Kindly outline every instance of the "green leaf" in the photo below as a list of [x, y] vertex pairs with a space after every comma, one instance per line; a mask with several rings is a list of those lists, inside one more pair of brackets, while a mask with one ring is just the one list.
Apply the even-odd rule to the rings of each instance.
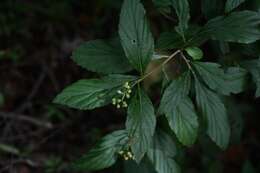
[[199, 35], [202, 37], [206, 37], [210, 36], [212, 39], [217, 40], [230, 42], [245, 43], [250, 43], [254, 42], [259, 39], [260, 39], [260, 29], [259, 31], [258, 26], [260, 23], [260, 16], [258, 13], [251, 11], [241, 11], [239, 12], [234, 12], [232, 13], [228, 16], [220, 16], [210, 20], [204, 27], [204, 28]]
[[124, 171], [125, 169], [124, 173], [157, 173], [153, 168], [151, 164], [152, 163], [150, 163], [146, 161], [142, 161], [142, 162], [138, 164], [135, 162], [131, 160], [129, 161], [124, 162]]
[[154, 137], [153, 144], [151, 148], [148, 152], [147, 155], [150, 160], [153, 164], [157, 173], [178, 173], [180, 172], [180, 168], [179, 167], [173, 159], [173, 158], [176, 154], [176, 149], [175, 144], [169, 135], [168, 135], [164, 132], [160, 130], [159, 130], [155, 133]]
[[191, 83], [191, 79], [190, 72], [186, 72], [181, 76], [177, 79], [172, 81], [172, 82], [166, 89], [163, 95], [160, 106], [160, 110], [165, 114], [171, 128], [175, 133], [179, 141], [183, 144], [187, 146], [188, 146], [192, 145], [195, 141], [197, 136], [198, 126], [197, 115], [196, 117], [195, 109], [191, 100], [187, 96], [190, 90]]
[[229, 95], [232, 93], [236, 94], [242, 92], [245, 88], [247, 76], [247, 72], [243, 69], [238, 67], [229, 67], [225, 73], [223, 69], [221, 69], [221, 65], [215, 63], [203, 62], [193, 62], [194, 66], [198, 73], [204, 81], [211, 89], [216, 91], [221, 94], [225, 95]]
[[197, 80], [196, 79], [195, 85], [196, 93], [196, 97], [197, 107], [198, 107], [207, 123], [207, 133], [212, 140], [220, 147], [224, 149], [228, 146], [230, 135], [230, 129], [227, 116], [226, 109], [220, 98], [219, 98], [217, 94], [208, 89], [202, 84]]
[[178, 33], [183, 37], [181, 38], [185, 38], [185, 32], [188, 28], [188, 24], [190, 17], [190, 13], [189, 4], [188, 0], [172, 0], [172, 4], [175, 10], [178, 17], [179, 23], [179, 25], [175, 28]]
[[238, 67], [230, 67], [226, 70], [224, 80], [225, 78], [225, 88], [229, 93], [233, 93], [236, 94], [241, 92], [245, 90], [247, 82], [247, 71], [245, 69]]
[[166, 114], [168, 112], [172, 112], [172, 110], [176, 108], [176, 107], [188, 94], [190, 90], [191, 84], [191, 79], [190, 72], [186, 72], [179, 77], [171, 82], [171, 83], [166, 89], [161, 100], [160, 107], [159, 109], [164, 113]]
[[199, 60], [203, 58], [203, 52], [200, 48], [196, 47], [189, 47], [184, 50], [189, 54], [187, 55], [189, 55], [195, 60]]
[[227, 13], [238, 7], [238, 6], [244, 2], [246, 1], [244, 0], [227, 0], [225, 6], [225, 12]]
[[81, 80], [64, 89], [54, 100], [54, 103], [56, 103], [69, 106], [70, 107], [82, 110], [88, 110], [93, 109], [99, 107], [101, 107], [110, 103], [112, 98], [117, 94], [117, 90], [121, 88], [125, 82], [127, 82], [135, 80], [136, 78], [132, 76], [116, 75], [111, 75], [101, 79], [97, 79]]
[[[201, 40], [199, 39], [196, 40], [197, 42], [192, 41], [194, 42], [185, 43], [182, 37], [175, 31], [171, 31], [169, 32], [165, 32], [161, 34], [158, 40], [156, 45], [156, 49], [162, 50], [177, 49], [182, 49], [188, 46], [198, 46], [197, 41], [198, 42]], [[194, 25], [190, 25], [188, 29], [186, 30], [185, 34], [185, 38], [188, 40], [193, 38], [201, 29], [201, 27]]]
[[166, 116], [169, 122], [171, 128], [172, 128], [176, 135], [179, 141], [183, 144], [187, 146], [191, 146], [196, 141], [198, 130], [199, 125], [194, 106], [192, 102], [189, 97], [186, 97], [179, 103], [175, 109], [169, 110], [166, 114]]
[[146, 67], [150, 61], [154, 50], [154, 41], [151, 32], [149, 28], [148, 22], [145, 16], [145, 10], [143, 6], [140, 2], [140, 0], [125, 0], [122, 7], [121, 11], [119, 29], [119, 33], [121, 40], [121, 42], [127, 57], [134, 68], [138, 70], [143, 74], [146, 68]]
[[126, 124], [126, 128], [129, 133], [129, 136], [133, 137], [132, 138], [132, 143], [131, 148], [137, 162], [139, 163], [149, 148], [151, 144], [152, 140], [152, 137], [154, 134], [156, 123], [156, 119], [154, 109], [152, 103], [147, 95], [142, 89], [138, 89], [138, 91], [132, 99], [128, 108], [128, 114]]
[[114, 73], [122, 73], [130, 71], [132, 69], [126, 57], [125, 56], [123, 49], [120, 43], [119, 39], [113, 39], [109, 40], [97, 40], [86, 42], [84, 43], [80, 46], [73, 52], [72, 59], [79, 65], [88, 70], [95, 72], [107, 74]]
[[153, 2], [156, 8], [160, 9], [158, 10], [160, 11], [164, 13], [164, 12], [169, 13], [171, 12], [170, 5], [171, 7], [171, 0], [153, 0]]
[[210, 19], [217, 16], [221, 15], [223, 11], [223, 5], [224, 7], [223, 1], [217, 0], [202, 0], [201, 4], [202, 12], [207, 19]]
[[260, 97], [260, 57], [259, 59], [251, 60], [242, 62], [242, 66], [248, 70], [251, 74], [253, 77], [253, 79], [256, 84], [256, 89], [257, 87], [255, 95], [256, 97]]
[[72, 166], [71, 166], [73, 170], [80, 171], [94, 171], [99, 170], [110, 167], [111, 166], [116, 162], [117, 158], [117, 154], [124, 146], [127, 143], [128, 139], [128, 135], [126, 131], [124, 130], [120, 130], [112, 133], [102, 138], [96, 146], [92, 149], [84, 156], [83, 156], [78, 160], [74, 162]]
[[161, 50], [174, 49], [180, 48], [184, 46], [184, 43], [182, 38], [178, 33], [174, 31], [175, 32], [165, 32], [161, 34], [156, 45], [156, 49], [157, 48]]

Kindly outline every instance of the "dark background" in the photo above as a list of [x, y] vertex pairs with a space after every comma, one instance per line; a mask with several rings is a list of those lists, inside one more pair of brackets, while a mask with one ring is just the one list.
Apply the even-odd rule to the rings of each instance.
[[[69, 163], [88, 151], [91, 146], [102, 136], [116, 129], [124, 127], [125, 114], [115, 109], [111, 106], [91, 111], [79, 111], [53, 104], [52, 100], [64, 87], [79, 79], [97, 77], [98, 75], [85, 70], [78, 66], [70, 59], [71, 53], [78, 45], [84, 41], [100, 38], [110, 38], [117, 35], [118, 18], [122, 0], [44, 0], [40, 1], [30, 0], [0, 0], [0, 7], [0, 173], [10, 172], [15, 173], [54, 173], [67, 172], [66, 167]], [[221, 151], [204, 136], [200, 138], [194, 147], [188, 149], [182, 148], [178, 160], [184, 171], [189, 173], [204, 172], [217, 173], [222, 172], [233, 173], [252, 173], [252, 169], [259, 170], [260, 155], [259, 116], [259, 99], [254, 99], [254, 89], [227, 100], [228, 104], [229, 114], [233, 132], [230, 147], [225, 151]], [[154, 36], [158, 37], [160, 32], [174, 27], [173, 22], [165, 18], [155, 10], [151, 2], [147, 0], [144, 4], [147, 10]], [[122, 173], [122, 163], [109, 169], [100, 172]], [[209, 43], [202, 48], [208, 57], [215, 57]], [[193, 20], [202, 23], [206, 20], [199, 16], [192, 16]], [[152, 93], [152, 98], [156, 98], [157, 93]], [[200, 5], [193, 2], [195, 8]], [[197, 14], [198, 9], [193, 12]]]

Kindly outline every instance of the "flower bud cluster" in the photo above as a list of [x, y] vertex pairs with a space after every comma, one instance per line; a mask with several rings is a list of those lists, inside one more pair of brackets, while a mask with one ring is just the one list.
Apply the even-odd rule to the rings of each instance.
[[122, 89], [118, 90], [117, 93], [119, 96], [112, 99], [112, 104], [116, 106], [118, 109], [122, 107], [124, 108], [128, 107], [128, 105], [126, 101], [127, 98], [128, 100], [131, 96], [131, 91], [132, 93], [131, 86], [130, 87], [129, 82], [127, 82], [123, 85]]
[[128, 150], [120, 150], [118, 153], [123, 159], [127, 161], [128, 160], [134, 160], [134, 156], [132, 152]]

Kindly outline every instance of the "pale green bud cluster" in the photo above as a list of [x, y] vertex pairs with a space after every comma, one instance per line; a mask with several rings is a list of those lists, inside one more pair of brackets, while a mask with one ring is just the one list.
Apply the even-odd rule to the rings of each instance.
[[123, 159], [127, 161], [128, 160], [134, 160], [134, 156], [132, 152], [128, 150], [120, 150], [118, 153]]
[[131, 87], [129, 83], [130, 82], [126, 82], [123, 86], [122, 89], [118, 90], [117, 93], [120, 96], [117, 98], [113, 98], [112, 100], [112, 104], [116, 106], [118, 109], [122, 107], [124, 108], [128, 107], [128, 105], [126, 101], [125, 100], [130, 98], [131, 96], [131, 91], [132, 93]]

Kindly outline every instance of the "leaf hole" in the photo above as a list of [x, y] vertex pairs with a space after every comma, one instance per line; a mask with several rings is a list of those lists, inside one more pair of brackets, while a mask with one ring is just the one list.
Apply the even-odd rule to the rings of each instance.
[[136, 44], [136, 40], [134, 38], [132, 41], [132, 44]]

